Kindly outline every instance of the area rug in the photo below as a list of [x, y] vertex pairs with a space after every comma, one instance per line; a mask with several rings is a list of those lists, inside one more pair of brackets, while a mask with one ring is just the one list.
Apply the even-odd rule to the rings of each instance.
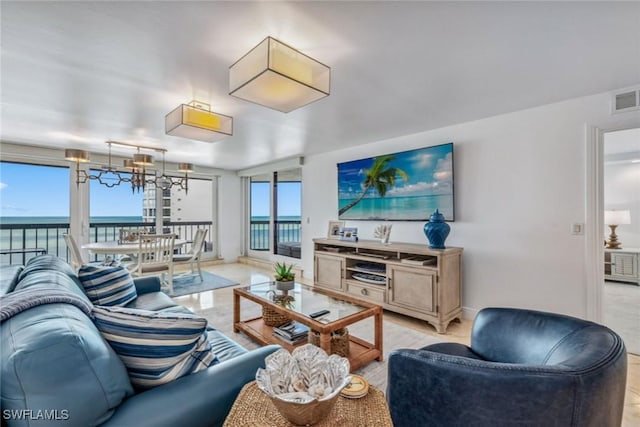
[[205, 271], [202, 272], [203, 280], [201, 282], [199, 276], [186, 276], [182, 277], [178, 276], [174, 276], [173, 283], [173, 294], [170, 294], [167, 285], [163, 284], [162, 291], [173, 297], [181, 296], [216, 289], [238, 285], [240, 283]]
[[[386, 391], [387, 379], [387, 363], [390, 352], [395, 349], [404, 348], [419, 348], [443, 341], [420, 331], [399, 325], [387, 319], [383, 319], [383, 362], [374, 361], [354, 372], [363, 376], [373, 385], [382, 391]], [[248, 349], [254, 349], [261, 346], [242, 333], [233, 333], [233, 307], [226, 307], [212, 308], [199, 311], [196, 313], [206, 318], [213, 327]], [[372, 342], [373, 338], [373, 319], [369, 318], [354, 324], [348, 327], [350, 334]], [[260, 316], [260, 309], [250, 302], [245, 306], [246, 301], [242, 299], [242, 318], [248, 318], [254, 315]]]

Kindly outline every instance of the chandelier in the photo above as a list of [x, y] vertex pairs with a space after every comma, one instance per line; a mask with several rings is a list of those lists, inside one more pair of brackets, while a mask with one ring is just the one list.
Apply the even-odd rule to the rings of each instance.
[[[167, 175], [165, 171], [165, 155], [167, 149], [115, 141], [106, 141], [109, 147], [108, 156], [108, 166], [103, 166], [95, 174], [80, 169], [79, 164], [90, 161], [88, 151], [70, 148], [65, 150], [65, 159], [76, 163], [76, 185], [82, 184], [94, 179], [100, 184], [110, 188], [126, 183], [130, 184], [133, 192], [144, 191], [148, 185], [163, 189], [168, 189], [176, 187], [188, 192], [188, 173], [193, 172], [193, 165], [189, 163], [178, 163], [178, 171], [184, 173], [184, 177], [172, 177]], [[138, 150], [131, 159], [125, 159], [123, 165], [129, 172], [124, 173], [112, 166], [111, 145], [127, 146]], [[158, 176], [154, 173], [148, 174], [147, 168], [154, 165], [152, 155], [141, 153], [141, 149], [162, 153], [162, 173]]]

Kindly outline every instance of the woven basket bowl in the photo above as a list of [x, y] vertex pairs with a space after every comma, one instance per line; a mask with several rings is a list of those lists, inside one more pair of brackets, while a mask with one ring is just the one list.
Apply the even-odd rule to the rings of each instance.
[[264, 306], [262, 310], [263, 320], [265, 325], [275, 327], [280, 326], [291, 321], [291, 319], [285, 315], [279, 313]]

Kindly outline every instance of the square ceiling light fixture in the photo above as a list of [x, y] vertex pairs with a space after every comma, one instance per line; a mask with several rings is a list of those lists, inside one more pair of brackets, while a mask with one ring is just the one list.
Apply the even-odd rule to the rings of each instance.
[[220, 114], [210, 111], [210, 105], [206, 103], [198, 101], [193, 101], [188, 104], [182, 104], [165, 116], [165, 133], [169, 135], [208, 142], [214, 142], [233, 134], [233, 117]]
[[230, 95], [286, 113], [306, 105], [329, 95], [330, 85], [330, 68], [310, 57], [271, 37], [267, 37], [260, 43], [230, 67]]

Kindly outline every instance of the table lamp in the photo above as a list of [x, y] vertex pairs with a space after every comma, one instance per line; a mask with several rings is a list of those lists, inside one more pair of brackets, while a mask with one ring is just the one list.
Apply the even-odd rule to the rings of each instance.
[[630, 210], [605, 210], [604, 217], [604, 223], [610, 227], [611, 233], [609, 239], [606, 243], [606, 248], [611, 249], [621, 249], [621, 243], [617, 240], [616, 229], [618, 225], [623, 225], [630, 224]]

